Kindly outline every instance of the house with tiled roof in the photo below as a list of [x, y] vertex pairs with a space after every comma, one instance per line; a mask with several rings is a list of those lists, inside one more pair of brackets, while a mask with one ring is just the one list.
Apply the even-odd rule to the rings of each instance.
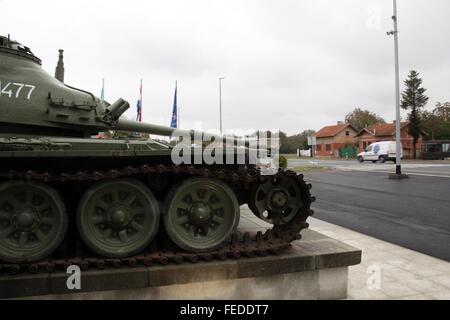
[[[395, 123], [381, 124], [376, 124], [363, 129], [357, 134], [357, 136], [359, 143], [359, 151], [361, 152], [365, 150], [370, 144], [383, 141], [396, 141], [396, 127]], [[401, 141], [403, 148], [403, 153], [405, 158], [413, 158], [413, 138], [408, 132], [410, 122], [401, 122]], [[422, 147], [423, 137], [421, 137], [417, 143], [417, 156], [420, 157], [420, 152]], [[425, 133], [421, 134], [424, 135]]]
[[342, 122], [338, 122], [337, 125], [327, 126], [323, 128], [316, 133], [317, 144], [316, 149], [316, 155], [321, 156], [332, 156], [339, 157], [341, 149], [345, 148], [351, 145], [357, 144], [357, 140], [356, 136], [358, 133], [355, 128], [348, 124]]

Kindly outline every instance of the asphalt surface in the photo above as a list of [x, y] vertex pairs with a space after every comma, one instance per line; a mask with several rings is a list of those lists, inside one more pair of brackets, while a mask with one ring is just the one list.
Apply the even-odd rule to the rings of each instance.
[[[321, 166], [344, 170], [357, 171], [391, 173], [395, 173], [395, 164], [392, 162], [388, 162], [383, 164], [379, 163], [374, 164], [371, 162], [364, 162], [362, 164], [355, 160], [318, 160], [306, 159], [289, 159], [289, 167], [297, 167], [299, 166], [304, 167]], [[402, 162], [402, 168], [405, 173], [410, 175], [423, 176], [450, 177], [450, 161], [415, 161], [407, 160]]]
[[305, 177], [313, 186], [313, 194], [318, 198], [313, 207], [316, 218], [366, 234], [373, 237], [399, 245], [443, 260], [450, 261], [450, 179], [444, 177], [414, 176], [407, 180], [389, 180], [387, 174], [378, 172], [348, 171], [336, 170], [331, 172], [319, 173], [306, 173]]

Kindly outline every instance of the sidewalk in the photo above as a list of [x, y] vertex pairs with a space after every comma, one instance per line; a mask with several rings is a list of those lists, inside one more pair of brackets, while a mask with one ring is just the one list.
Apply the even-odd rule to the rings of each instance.
[[[318, 232], [363, 250], [363, 259], [361, 265], [349, 268], [349, 299], [364, 300], [368, 299], [425, 300], [450, 300], [450, 263], [395, 245], [325, 222], [310, 217], [310, 229]], [[241, 229], [254, 230], [259, 227], [271, 227], [257, 218], [246, 208], [241, 209]], [[378, 273], [380, 281], [378, 286], [376, 282]], [[369, 289], [369, 285], [378, 288]]]

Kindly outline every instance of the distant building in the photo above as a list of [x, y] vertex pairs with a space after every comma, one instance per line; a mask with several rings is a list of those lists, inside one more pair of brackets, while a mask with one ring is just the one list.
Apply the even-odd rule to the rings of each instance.
[[353, 145], [357, 144], [357, 140], [356, 136], [358, 133], [355, 128], [350, 125], [346, 124], [342, 122], [338, 122], [337, 125], [329, 126], [323, 128], [316, 133], [317, 142], [316, 151], [316, 156], [329, 156], [340, 157], [341, 149], [347, 148], [349, 145]]
[[423, 160], [443, 160], [447, 158], [450, 158], [450, 140], [443, 141], [433, 140], [431, 141], [424, 141], [422, 145], [421, 155]]
[[[359, 151], [361, 152], [365, 150], [369, 145], [376, 142], [385, 141], [396, 141], [396, 128], [395, 123], [383, 124], [378, 124], [367, 127], [360, 131], [357, 135], [359, 142]], [[408, 132], [410, 122], [401, 122], [401, 142], [404, 150], [403, 151], [405, 158], [413, 158], [413, 138]], [[421, 152], [422, 148], [423, 136], [424, 132], [417, 143], [417, 156], [419, 159]]]

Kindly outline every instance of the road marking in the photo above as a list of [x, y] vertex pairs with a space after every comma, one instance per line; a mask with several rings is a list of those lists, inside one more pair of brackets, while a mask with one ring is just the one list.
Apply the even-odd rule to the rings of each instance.
[[[388, 170], [390, 171], [384, 170], [374, 169], [366, 170], [362, 169], [342, 168], [335, 168], [335, 169], [343, 171], [357, 171], [361, 172], [390, 173], [394, 173], [394, 170]], [[450, 178], [450, 175], [446, 175], [432, 174], [420, 172], [407, 172], [407, 170], [405, 170], [404, 173], [408, 175], [418, 176], [435, 177]]]

